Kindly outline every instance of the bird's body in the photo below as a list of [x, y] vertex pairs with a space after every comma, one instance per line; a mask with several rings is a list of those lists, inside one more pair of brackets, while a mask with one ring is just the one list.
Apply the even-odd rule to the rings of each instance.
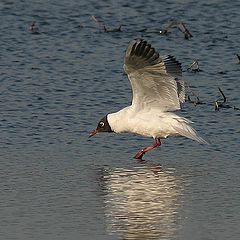
[[199, 137], [196, 132], [189, 124], [193, 122], [172, 112], [162, 112], [155, 109], [141, 110], [137, 112], [130, 106], [115, 113], [111, 113], [107, 115], [107, 119], [112, 130], [116, 133], [120, 133], [129, 132], [133, 133], [147, 137], [158, 138], [162, 139], [171, 136], [184, 136], [200, 142], [205, 143], [207, 142], [200, 137]]
[[128, 132], [141, 135], [147, 137], [151, 137], [155, 139], [155, 144], [149, 147], [143, 149], [134, 157], [141, 159], [146, 152], [161, 145], [160, 139], [172, 136], [184, 136], [202, 143], [207, 143], [204, 139], [200, 137], [190, 125], [191, 121], [177, 115], [174, 111], [179, 110], [185, 99], [185, 91], [184, 82], [181, 78], [182, 72], [180, 63], [173, 57], [169, 55], [161, 58], [158, 53], [146, 41], [139, 39], [131, 42], [126, 51], [124, 66], [132, 87], [133, 95], [132, 104], [114, 113], [110, 113], [100, 120], [96, 130], [92, 132], [90, 136], [92, 136], [99, 132], [112, 132], [119, 133]]

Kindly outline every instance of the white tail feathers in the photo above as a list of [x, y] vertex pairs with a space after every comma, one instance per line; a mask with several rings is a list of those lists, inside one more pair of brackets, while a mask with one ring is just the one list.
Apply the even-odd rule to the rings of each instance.
[[181, 135], [191, 139], [197, 141], [202, 144], [208, 144], [209, 146], [209, 143], [197, 134], [197, 132], [188, 124], [184, 122], [180, 122], [180, 126], [182, 127], [173, 126], [176, 131]]

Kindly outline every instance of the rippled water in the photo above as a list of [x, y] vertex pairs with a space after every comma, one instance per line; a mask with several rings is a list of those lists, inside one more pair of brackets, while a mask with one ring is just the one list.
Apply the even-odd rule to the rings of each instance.
[[115, 232], [121, 234], [127, 239], [156, 239], [161, 236], [170, 239], [175, 236], [178, 225], [176, 223], [180, 217], [178, 213], [182, 203], [181, 198], [183, 194], [183, 186], [180, 176], [175, 176], [172, 171], [161, 171], [160, 166], [148, 166], [150, 167], [138, 168], [133, 170], [117, 168], [104, 176], [106, 192], [105, 200], [106, 210], [107, 228], [109, 232]]
[[[239, 76], [240, 68], [235, 54], [239, 52], [240, 19], [239, 14], [240, 2], [218, 1], [211, 0], [207, 2], [184, 0], [186, 1], [80, 1], [68, 0], [18, 1], [2, 0], [0, 4], [1, 15], [1, 49], [0, 60], [1, 78], [0, 107], [1, 111], [0, 124], [1, 133], [0, 148], [0, 239], [185, 239], [224, 239], [234, 240], [239, 238], [240, 233], [239, 176], [240, 142], [239, 138], [240, 112], [232, 109], [222, 109], [215, 113], [213, 103], [220, 95], [217, 88], [221, 87], [226, 95], [230, 105], [240, 107], [239, 90]], [[172, 54], [182, 63], [186, 81], [206, 104], [195, 106], [188, 102], [184, 106], [180, 114], [195, 122], [193, 126], [212, 142], [210, 146], [203, 146], [190, 140], [182, 138], [164, 140], [162, 147], [147, 154], [145, 162], [138, 162], [132, 158], [138, 150], [150, 144], [152, 140], [128, 134], [123, 135], [103, 134], [88, 140], [88, 132], [93, 129], [100, 118], [109, 112], [115, 111], [131, 103], [131, 88], [122, 68], [124, 52], [130, 40], [137, 37], [143, 37], [151, 43], [163, 54]], [[191, 40], [185, 40], [180, 32], [172, 29], [172, 34], [166, 37], [150, 32], [163, 26], [172, 18], [184, 21], [194, 36]], [[110, 30], [122, 24], [122, 32], [103, 33], [91, 15], [104, 22]], [[187, 66], [196, 59], [199, 61], [202, 71], [198, 73], [186, 72]], [[31, 34], [28, 29], [33, 19], [38, 23], [40, 34]], [[142, 32], [145, 27], [148, 31]]]

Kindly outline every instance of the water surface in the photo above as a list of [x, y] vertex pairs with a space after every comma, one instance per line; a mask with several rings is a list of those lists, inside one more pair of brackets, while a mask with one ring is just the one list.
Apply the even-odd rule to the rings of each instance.
[[[1, 76], [0, 107], [1, 111], [0, 124], [1, 133], [0, 144], [0, 216], [0, 239], [185, 239], [204, 239], [233, 240], [238, 239], [240, 234], [239, 143], [240, 112], [232, 109], [222, 109], [215, 113], [213, 103], [220, 95], [217, 88], [221, 87], [226, 95], [230, 105], [240, 107], [239, 90], [239, 76], [240, 66], [235, 55], [239, 50], [240, 19], [239, 14], [240, 3], [221, 0], [204, 2], [190, 0], [180, 1], [96, 1], [16, 1], [2, 0], [0, 4], [1, 18], [1, 47], [0, 64]], [[131, 135], [103, 134], [88, 140], [88, 133], [106, 113], [116, 111], [131, 103], [131, 91], [129, 83], [122, 69], [124, 53], [128, 43], [135, 37], [143, 37], [151, 43], [163, 54], [173, 54], [182, 64], [186, 81], [206, 104], [195, 106], [189, 102], [185, 104], [180, 114], [194, 121], [194, 127], [207, 139], [211, 141], [211, 146], [203, 146], [190, 140], [182, 138], [164, 140], [161, 148], [154, 150], [146, 155], [145, 162], [138, 162], [132, 158], [138, 150], [150, 144], [153, 140]], [[194, 37], [188, 41], [184, 39], [181, 33], [174, 29], [168, 37], [152, 33], [144, 33], [139, 30], [146, 28], [150, 30], [159, 29], [174, 18], [184, 21]], [[111, 29], [115, 28], [122, 24], [122, 32], [104, 33], [92, 19], [90, 15], [94, 15]], [[196, 58], [199, 62], [202, 71], [198, 73], [190, 73], [185, 70]], [[38, 23], [40, 34], [31, 34], [28, 29], [33, 19]]]

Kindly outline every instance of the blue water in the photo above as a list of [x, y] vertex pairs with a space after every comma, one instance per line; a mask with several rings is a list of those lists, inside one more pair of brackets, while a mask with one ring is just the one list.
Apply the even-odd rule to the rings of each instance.
[[[238, 240], [240, 235], [240, 171], [240, 142], [239, 138], [240, 112], [232, 109], [221, 109], [217, 112], [214, 111], [214, 101], [222, 96], [218, 93], [218, 86], [223, 90], [231, 106], [240, 107], [239, 88], [239, 79], [240, 67], [235, 54], [240, 53], [239, 44], [240, 1], [230, 2], [225, 0], [204, 2], [191, 0], [179, 1], [89, 1], [65, 0], [20, 1], [2, 0], [0, 4], [1, 33], [0, 76], [0, 132], [0, 239], [125, 239]], [[194, 127], [207, 139], [211, 142], [211, 146], [204, 146], [184, 138], [165, 139], [161, 147], [152, 151], [145, 156], [146, 161], [141, 163], [132, 158], [138, 150], [151, 144], [152, 140], [129, 134], [102, 134], [88, 140], [88, 132], [95, 128], [98, 120], [107, 113], [116, 111], [131, 103], [131, 88], [122, 67], [125, 50], [129, 42], [135, 37], [142, 37], [149, 41], [162, 54], [172, 54], [183, 64], [184, 78], [205, 104], [195, 106], [187, 101], [180, 114], [194, 121]], [[185, 22], [194, 37], [186, 41], [180, 32], [174, 28], [169, 36], [162, 36], [151, 32], [162, 28], [173, 18]], [[122, 24], [122, 32], [104, 33], [91, 17], [93, 15], [111, 30]], [[197, 59], [203, 71], [196, 73], [186, 72], [187, 66]], [[33, 20], [37, 22], [40, 34], [30, 34], [29, 27]], [[145, 27], [148, 31], [142, 32]]]

